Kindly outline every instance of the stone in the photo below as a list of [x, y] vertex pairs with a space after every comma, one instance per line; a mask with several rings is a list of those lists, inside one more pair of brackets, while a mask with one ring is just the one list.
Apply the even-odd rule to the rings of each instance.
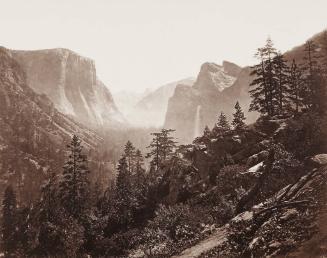
[[316, 155], [311, 158], [310, 159], [310, 163], [312, 163], [314, 165], [318, 166], [322, 166], [327, 164], [327, 154], [318, 154]]

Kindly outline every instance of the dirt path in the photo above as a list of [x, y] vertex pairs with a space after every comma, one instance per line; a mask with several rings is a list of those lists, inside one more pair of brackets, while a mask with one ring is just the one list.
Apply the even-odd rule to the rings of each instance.
[[172, 257], [173, 258], [193, 258], [198, 257], [202, 254], [209, 251], [225, 242], [226, 240], [226, 235], [227, 231], [226, 227], [220, 227], [222, 228], [218, 228], [216, 232], [206, 239], [203, 240], [194, 246], [191, 247], [185, 250], [180, 254]]

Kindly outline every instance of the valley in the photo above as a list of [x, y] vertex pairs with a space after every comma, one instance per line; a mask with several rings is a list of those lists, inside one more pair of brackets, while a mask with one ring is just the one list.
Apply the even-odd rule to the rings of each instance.
[[94, 60], [64, 48], [37, 50], [16, 50], [0, 47], [0, 164], [1, 238], [0, 257], [196, 257], [324, 257], [327, 253], [325, 220], [327, 215], [327, 117], [326, 108], [327, 86], [327, 32], [322, 30], [301, 45], [282, 53], [276, 49], [270, 37], [256, 52], [258, 59], [255, 65], [242, 67], [229, 61], [218, 64], [211, 62], [200, 63], [198, 74], [138, 93], [112, 89], [100, 80]]

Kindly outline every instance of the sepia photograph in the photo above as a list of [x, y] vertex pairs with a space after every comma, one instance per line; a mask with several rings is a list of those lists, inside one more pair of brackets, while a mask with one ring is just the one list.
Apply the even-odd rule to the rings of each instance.
[[276, 258], [327, 258], [327, 0], [321, 0], [10, 0], [0, 0], [0, 258]]

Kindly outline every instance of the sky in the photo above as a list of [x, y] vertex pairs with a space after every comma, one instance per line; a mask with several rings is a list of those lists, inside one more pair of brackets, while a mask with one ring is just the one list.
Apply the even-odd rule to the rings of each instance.
[[0, 0], [0, 45], [13, 49], [23, 49], [28, 50], [64, 47], [95, 60], [98, 77], [114, 92], [122, 90], [137, 92], [141, 92], [148, 88], [152, 89], [167, 83], [189, 77], [196, 77], [203, 62], [221, 63], [224, 59], [242, 66], [253, 64], [255, 50], [263, 45], [269, 35], [279, 50], [285, 51], [305, 42], [311, 36], [327, 28], [327, 0], [321, 0], [225, 0], [31, 0]]

